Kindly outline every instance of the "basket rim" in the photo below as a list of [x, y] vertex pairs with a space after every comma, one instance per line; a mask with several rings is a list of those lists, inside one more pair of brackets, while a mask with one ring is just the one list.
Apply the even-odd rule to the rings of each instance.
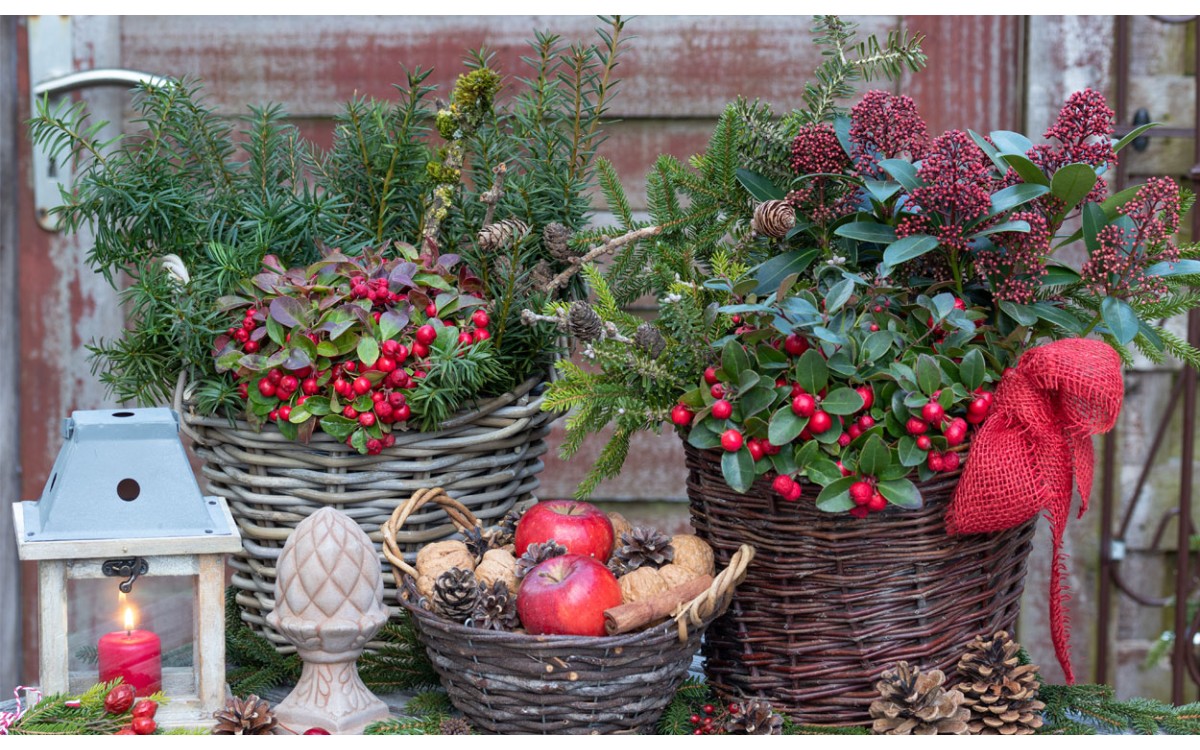
[[[475, 401], [472, 407], [463, 407], [453, 416], [429, 431], [414, 429], [406, 432], [432, 438], [444, 432], [468, 426], [518, 402], [522, 397], [532, 396], [522, 408], [535, 418], [542, 413], [554, 418], [559, 415], [541, 410], [546, 393], [531, 394], [542, 384], [551, 381], [551, 372], [538, 372], [507, 392], [483, 401]], [[197, 436], [191, 434], [191, 427], [224, 429], [242, 433], [259, 440], [277, 438], [290, 444], [299, 442], [286, 439], [274, 424], [266, 423], [257, 428], [242, 417], [222, 417], [215, 415], [200, 415], [193, 412], [194, 399], [186, 393], [189, 386], [185, 372], [180, 374], [174, 394], [173, 407], [182, 421], [181, 427], [195, 440]], [[319, 430], [315, 430], [304, 445], [344, 445], [344, 441], [339, 441]]]

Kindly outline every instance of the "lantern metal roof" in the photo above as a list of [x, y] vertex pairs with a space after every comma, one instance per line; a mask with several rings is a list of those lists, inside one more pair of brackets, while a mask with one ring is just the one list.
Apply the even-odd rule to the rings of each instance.
[[[191, 550], [177, 549], [179, 553], [216, 551], [220, 548], [237, 549], [239, 537], [224, 502], [201, 494], [179, 434], [178, 414], [166, 408], [76, 411], [62, 423], [64, 442], [39, 501], [24, 503], [19, 541], [23, 548], [43, 542], [106, 540], [129, 540], [170, 537], [176, 540], [192, 539], [200, 543]], [[23, 554], [24, 559], [37, 559], [43, 555]]]

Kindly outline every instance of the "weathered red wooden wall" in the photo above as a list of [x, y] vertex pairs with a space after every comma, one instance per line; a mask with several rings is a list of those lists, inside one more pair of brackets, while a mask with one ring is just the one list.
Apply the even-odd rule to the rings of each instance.
[[[318, 18], [145, 16], [76, 18], [75, 69], [109, 66], [204, 79], [212, 106], [232, 116], [244, 112], [247, 104], [282, 102], [307, 132], [321, 139], [340, 103], [356, 93], [390, 97], [402, 64], [435, 68], [433, 79], [444, 87], [459, 73], [464, 49], [485, 45], [496, 52], [499, 68], [511, 77], [523, 73], [519, 60], [532, 28], [550, 29], [570, 40], [591, 41], [595, 19], [582, 17], [456, 17]], [[650, 17], [633, 20], [627, 29], [635, 36], [619, 69], [625, 83], [609, 114], [622, 120], [601, 152], [615, 163], [637, 201], [643, 174], [659, 152], [685, 157], [701, 149], [723, 105], [740, 95], [772, 101], [780, 111], [800, 105], [801, 86], [821, 59], [808, 42], [810, 20], [806, 17]], [[23, 343], [20, 383], [22, 498], [38, 497], [58, 448], [58, 420], [73, 409], [104, 406], [106, 397], [89, 372], [84, 345], [95, 336], [111, 336], [121, 322], [114, 295], [83, 263], [86, 238], [65, 238], [42, 231], [34, 220], [28, 161], [21, 164], [20, 216], [20, 327]], [[871, 84], [914, 95], [935, 132], [952, 127], [1019, 127], [1022, 107], [1022, 20], [1018, 17], [881, 16], [856, 18], [863, 32], [883, 35], [896, 28], [925, 32], [930, 71], [898, 81]], [[599, 495], [612, 498], [681, 498], [682, 460], [673, 438], [646, 437], [638, 442], [626, 474], [602, 488]], [[544, 479], [546, 494], [568, 494], [591, 458], [587, 450], [570, 466], [550, 457]], [[18, 32], [20, 112], [30, 111], [24, 21]], [[120, 110], [125, 92], [87, 92], [89, 102]], [[36, 607], [27, 594], [24, 618], [27, 643], [35, 632]], [[24, 673], [31, 677], [36, 665], [27, 651]], [[21, 135], [19, 153], [28, 159], [29, 140]], [[33, 591], [31, 569], [25, 568], [26, 591]], [[18, 321], [3, 321], [10, 334]]]

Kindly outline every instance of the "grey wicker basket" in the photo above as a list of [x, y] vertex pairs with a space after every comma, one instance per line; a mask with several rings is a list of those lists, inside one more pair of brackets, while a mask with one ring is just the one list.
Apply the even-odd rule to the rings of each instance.
[[[249, 423], [196, 414], [185, 397], [182, 382], [176, 393], [176, 410], [180, 413], [182, 431], [193, 440], [193, 451], [204, 463], [202, 471], [212, 494], [225, 497], [241, 533], [244, 550], [230, 560], [241, 618], [284, 653], [295, 649], [265, 622], [265, 616], [274, 606], [275, 562], [296, 524], [323, 507], [332, 506], [354, 518], [379, 548], [382, 538], [379, 527], [419, 488], [443, 487], [486, 525], [496, 524], [513, 506], [534, 502], [551, 422], [559, 415], [541, 411], [545, 376], [531, 378], [508, 393], [464, 410], [433, 432], [395, 432], [396, 444], [375, 456], [360, 455], [348, 446], [318, 431], [306, 445], [286, 439], [273, 425], [256, 430]], [[458, 531], [440, 508], [432, 508], [410, 519], [398, 543], [407, 557], [415, 558], [417, 549], [427, 543], [454, 536]], [[385, 599], [397, 615], [394, 581], [381, 553], [386, 588]]]

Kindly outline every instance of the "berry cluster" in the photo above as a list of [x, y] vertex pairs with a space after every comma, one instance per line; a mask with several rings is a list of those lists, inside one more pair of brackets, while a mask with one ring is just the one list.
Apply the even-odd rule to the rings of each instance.
[[[269, 269], [256, 278], [256, 285], [271, 292], [249, 304], [239, 322], [216, 340], [218, 366], [236, 372], [237, 392], [252, 420], [273, 423], [293, 437], [306, 437], [316, 426], [365, 454], [375, 455], [395, 443], [394, 428], [406, 429], [414, 415], [410, 398], [445, 351], [461, 357], [490, 339], [490, 317], [477, 294], [455, 288], [453, 276], [421, 269], [403, 258], [388, 260], [366, 253], [361, 259], [338, 256], [320, 268], [272, 274]], [[464, 287], [477, 288], [466, 276]]]
[[712, 735], [725, 733], [725, 723], [729, 714], [735, 714], [740, 710], [738, 704], [730, 704], [726, 712], [718, 712], [716, 707], [712, 704], [704, 704], [698, 713], [692, 714], [689, 718], [690, 725], [694, 727], [692, 735]]

